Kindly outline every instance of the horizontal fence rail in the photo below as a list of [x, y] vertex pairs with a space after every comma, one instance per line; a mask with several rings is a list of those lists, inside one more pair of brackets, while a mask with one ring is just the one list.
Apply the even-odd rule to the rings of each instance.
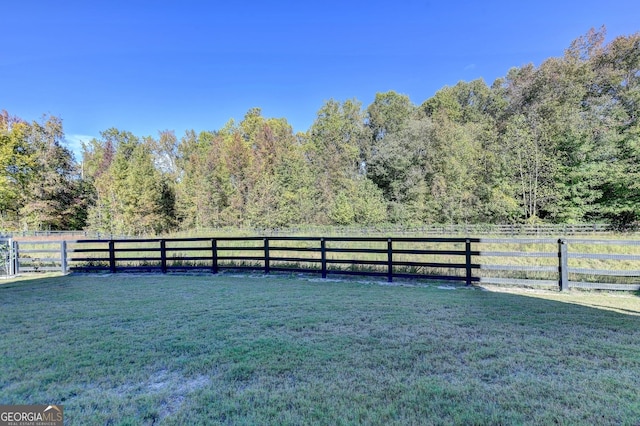
[[67, 264], [66, 241], [37, 241], [22, 242], [14, 241], [14, 255], [16, 260], [15, 273], [38, 272], [53, 272], [58, 271], [67, 272]]
[[640, 275], [640, 241], [622, 240], [617, 241], [605, 240], [571, 239], [567, 241], [567, 278], [569, 287], [574, 288], [612, 290], [640, 290], [638, 279]]
[[478, 251], [479, 266], [478, 270], [479, 282], [485, 284], [510, 285], [520, 285], [530, 287], [558, 287], [564, 290], [561, 278], [562, 259], [560, 240], [554, 239], [517, 239], [507, 238], [493, 239], [481, 238], [478, 245], [482, 248]]
[[80, 272], [170, 272], [239, 270], [318, 274], [324, 278], [336, 274], [380, 277], [390, 282], [397, 278], [412, 278], [462, 282], [468, 285], [475, 284], [512, 285], [566, 290], [573, 288], [640, 291], [640, 241], [614, 240], [530, 238], [346, 237], [298, 237], [272, 236], [268, 237], [237, 237], [146, 239], [87, 239], [68, 241], [29, 241], [13, 242], [16, 259], [15, 272], [41, 272], [45, 271]]

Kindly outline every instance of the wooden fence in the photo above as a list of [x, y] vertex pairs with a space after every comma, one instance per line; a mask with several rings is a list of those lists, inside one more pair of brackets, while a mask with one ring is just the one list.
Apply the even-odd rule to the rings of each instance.
[[390, 282], [397, 278], [411, 278], [486, 284], [566, 289], [575, 288], [640, 291], [640, 241], [531, 238], [452, 238], [312, 237], [227, 237], [222, 238], [125, 239], [117, 240], [34, 241], [14, 242], [16, 254], [16, 273], [49, 271], [74, 272], [168, 272], [240, 270], [259, 271], [266, 274], [274, 272], [317, 274], [323, 278], [332, 275], [380, 276]]

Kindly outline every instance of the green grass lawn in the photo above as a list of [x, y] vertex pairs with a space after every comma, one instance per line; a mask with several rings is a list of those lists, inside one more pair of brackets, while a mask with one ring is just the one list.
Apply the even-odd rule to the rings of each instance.
[[410, 284], [389, 286], [363, 282], [311, 279], [283, 276], [177, 276], [116, 274], [57, 277], [0, 282], [0, 404], [63, 404], [67, 424], [330, 424], [638, 424], [640, 420], [640, 296], [593, 293], [498, 292], [461, 288], [455, 290]]

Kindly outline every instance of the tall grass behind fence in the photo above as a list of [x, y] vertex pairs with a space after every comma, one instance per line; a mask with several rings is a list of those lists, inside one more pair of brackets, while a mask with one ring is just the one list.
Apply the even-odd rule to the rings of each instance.
[[454, 224], [408, 225], [395, 224], [393, 225], [381, 225], [365, 227], [359, 226], [304, 226], [280, 228], [218, 228], [194, 230], [181, 232], [167, 236], [173, 238], [196, 238], [209, 235], [227, 236], [231, 237], [260, 235], [266, 237], [313, 236], [322, 235], [326, 237], [450, 237], [464, 237], [472, 235], [489, 235], [498, 237], [511, 236], [521, 236], [552, 237], [557, 235], [570, 236], [589, 236], [616, 232], [617, 230], [607, 224], [505, 224], [501, 225], [485, 224], [472, 224], [464, 225]]
[[392, 281], [398, 278], [411, 278], [460, 281], [469, 284], [473, 283], [562, 289], [579, 288], [614, 290], [640, 290], [640, 241], [536, 238], [511, 238], [315, 237], [277, 237], [241, 237], [57, 241], [23, 241], [15, 244], [18, 258], [17, 272], [67, 271], [90, 272], [180, 272], [196, 270], [217, 273], [222, 270], [247, 270], [264, 272], [314, 273], [325, 278], [329, 275], [342, 274], [380, 277]]
[[132, 236], [101, 232], [80, 230], [70, 231], [43, 230], [45, 231], [20, 231], [0, 232], [0, 237], [10, 238], [18, 240], [26, 240], [39, 241], [51, 239], [52, 240], [71, 240], [92, 238], [93, 239], [111, 239], [118, 238], [122, 239], [129, 238], [133, 238]]

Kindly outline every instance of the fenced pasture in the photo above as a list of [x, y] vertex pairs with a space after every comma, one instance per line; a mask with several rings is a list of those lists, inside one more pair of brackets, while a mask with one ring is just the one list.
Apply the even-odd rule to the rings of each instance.
[[375, 237], [274, 237], [239, 237], [42, 241], [21, 241], [16, 244], [18, 256], [17, 272], [37, 272], [57, 270], [64, 272], [128, 272], [132, 271], [179, 272], [198, 270], [214, 273], [230, 269], [259, 271], [267, 274], [275, 272], [316, 274], [323, 278], [333, 275], [352, 275], [381, 277], [390, 282], [399, 278], [460, 281], [468, 285], [477, 284], [510, 285], [565, 290], [572, 288], [636, 291], [640, 289], [640, 241], [625, 239], [606, 240], [602, 239], [507, 238]]
[[[0, 348], [0, 400], [5, 404], [63, 404], [67, 424], [279, 424], [545, 424], [636, 424], [640, 416], [640, 297], [628, 294], [615, 295], [579, 292], [550, 293], [557, 301], [528, 297], [545, 295], [539, 292], [518, 294], [494, 293], [464, 286], [416, 285], [388, 285], [384, 278], [366, 282], [271, 275], [197, 275], [91, 274], [0, 283], [0, 321], [4, 326]], [[592, 307], [615, 303], [619, 312], [578, 305], [584, 297]]]

